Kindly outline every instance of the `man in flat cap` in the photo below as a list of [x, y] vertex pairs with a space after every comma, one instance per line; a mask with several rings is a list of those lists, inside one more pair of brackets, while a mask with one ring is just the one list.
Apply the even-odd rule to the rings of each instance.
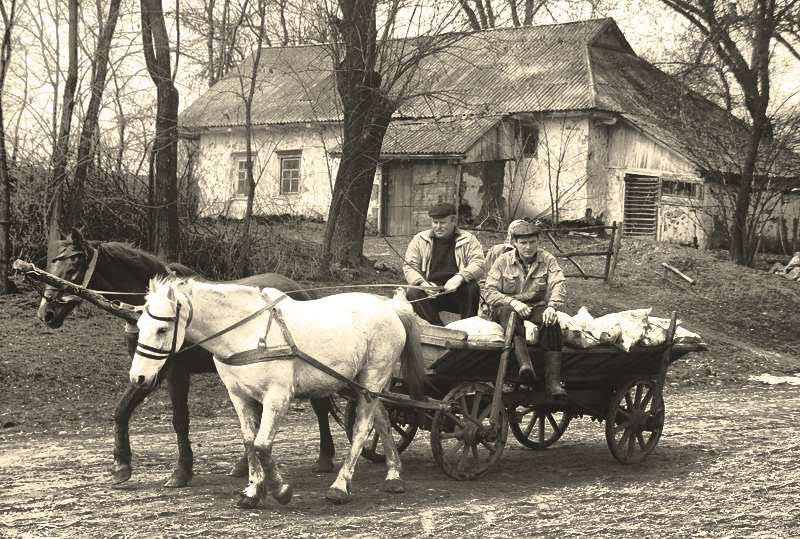
[[449, 203], [441, 203], [432, 207], [428, 213], [431, 218], [431, 228], [416, 234], [409, 244], [406, 252], [403, 270], [405, 278], [410, 285], [423, 286], [444, 286], [444, 294], [429, 298], [425, 290], [410, 288], [407, 293], [407, 297], [411, 302], [417, 315], [434, 325], [443, 325], [439, 312], [444, 311], [458, 313], [462, 319], [476, 315], [480, 296], [480, 291], [478, 283], [484, 272], [484, 257], [481, 243], [471, 234], [457, 228], [457, 219], [454, 205]]
[[562, 336], [556, 311], [563, 307], [566, 298], [565, 281], [564, 275], [555, 257], [539, 247], [540, 228], [532, 223], [525, 221], [515, 223], [509, 233], [514, 249], [499, 255], [488, 272], [485, 287], [485, 298], [492, 311], [492, 318], [506, 328], [513, 310], [518, 314], [514, 335], [514, 349], [518, 364], [520, 378], [531, 380], [535, 377], [526, 342], [523, 321], [529, 320], [536, 324], [540, 332], [539, 345], [542, 350], [545, 370], [545, 391], [552, 398], [564, 399], [567, 395], [560, 383]]

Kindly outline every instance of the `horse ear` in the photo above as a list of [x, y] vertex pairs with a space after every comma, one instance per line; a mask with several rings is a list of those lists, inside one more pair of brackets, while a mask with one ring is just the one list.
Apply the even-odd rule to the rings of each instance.
[[86, 243], [81, 233], [77, 228], [73, 227], [70, 233], [70, 237], [73, 243], [78, 246], [82, 246]]

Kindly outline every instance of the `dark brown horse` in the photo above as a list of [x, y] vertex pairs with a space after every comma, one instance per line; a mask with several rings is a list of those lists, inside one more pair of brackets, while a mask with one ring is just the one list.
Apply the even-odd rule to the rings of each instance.
[[[174, 273], [180, 276], [192, 276], [197, 274], [182, 264], [166, 264], [153, 255], [124, 243], [114, 242], [87, 242], [78, 231], [73, 229], [68, 238], [59, 242], [56, 257], [48, 263], [48, 272], [58, 277], [104, 293], [111, 300], [118, 300], [141, 306], [150, 279], [156, 275]], [[186, 487], [193, 476], [193, 455], [189, 438], [189, 421], [188, 398], [191, 374], [216, 372], [211, 354], [198, 346], [186, 352], [176, 354], [163, 369], [159, 381], [166, 379], [173, 410], [173, 426], [177, 436], [178, 456], [174, 471], [164, 485], [168, 487]], [[115, 412], [115, 438], [114, 459], [111, 471], [114, 483], [124, 482], [131, 477], [131, 453], [129, 437], [129, 421], [133, 412], [152, 390], [130, 384], [118, 403]], [[60, 328], [68, 314], [82, 301], [78, 297], [63, 294], [59, 289], [47, 285], [37, 313], [38, 318], [52, 328]], [[335, 452], [329, 424], [329, 414], [332, 410], [331, 399], [310, 399], [318, 419], [320, 434], [320, 452], [313, 470], [319, 472], [334, 472], [333, 459]], [[276, 288], [299, 300], [315, 299], [314, 295], [301, 290], [297, 283], [279, 274], [267, 273], [249, 277], [234, 282], [251, 286]], [[131, 355], [137, 339], [136, 326], [126, 326], [126, 339]], [[236, 476], [246, 476], [247, 462], [244, 456], [234, 466], [230, 474]], [[112, 292], [134, 294], [119, 295]]]

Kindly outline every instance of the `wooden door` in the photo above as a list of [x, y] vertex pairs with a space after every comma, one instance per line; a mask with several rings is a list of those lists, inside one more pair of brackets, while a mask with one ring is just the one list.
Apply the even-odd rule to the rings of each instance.
[[657, 206], [659, 191], [659, 177], [626, 174], [625, 178], [623, 235], [631, 237], [647, 237], [656, 238], [657, 230], [657, 220], [658, 210]]
[[413, 214], [413, 181], [412, 166], [408, 164], [398, 164], [386, 163], [383, 167], [384, 195], [384, 209], [383, 214], [384, 220], [383, 233], [388, 236], [409, 235], [416, 233], [417, 231], [412, 218]]

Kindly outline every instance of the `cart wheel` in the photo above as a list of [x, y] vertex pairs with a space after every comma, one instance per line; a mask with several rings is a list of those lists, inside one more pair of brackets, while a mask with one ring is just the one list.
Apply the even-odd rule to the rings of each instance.
[[499, 416], [497, 425], [490, 420], [494, 388], [485, 383], [464, 383], [451, 390], [442, 401], [452, 406], [450, 411], [437, 411], [434, 415], [431, 426], [431, 445], [434, 458], [446, 475], [458, 480], [468, 480], [477, 478], [485, 474], [501, 457], [507, 437], [508, 425], [506, 409], [499, 403]]
[[[416, 411], [410, 408], [393, 407], [384, 405], [390, 418], [391, 430], [398, 453], [402, 453], [410, 444], [417, 432], [419, 420]], [[384, 463], [386, 459], [379, 436], [373, 426], [368, 433], [361, 455], [365, 458], [375, 463]], [[345, 411], [345, 422], [344, 427], [349, 441], [352, 441], [353, 428], [355, 420], [356, 401], [348, 399]]]
[[509, 422], [511, 431], [516, 439], [523, 445], [531, 449], [538, 450], [547, 448], [559, 440], [567, 428], [574, 416], [568, 412], [551, 410], [546, 408], [525, 406], [519, 405], [516, 409], [508, 410], [510, 417]]
[[641, 462], [655, 449], [663, 430], [665, 409], [662, 397], [658, 397], [657, 384], [651, 379], [637, 379], [625, 385], [614, 396], [610, 404], [606, 418], [605, 432], [607, 444], [612, 454], [620, 463], [627, 464]]

